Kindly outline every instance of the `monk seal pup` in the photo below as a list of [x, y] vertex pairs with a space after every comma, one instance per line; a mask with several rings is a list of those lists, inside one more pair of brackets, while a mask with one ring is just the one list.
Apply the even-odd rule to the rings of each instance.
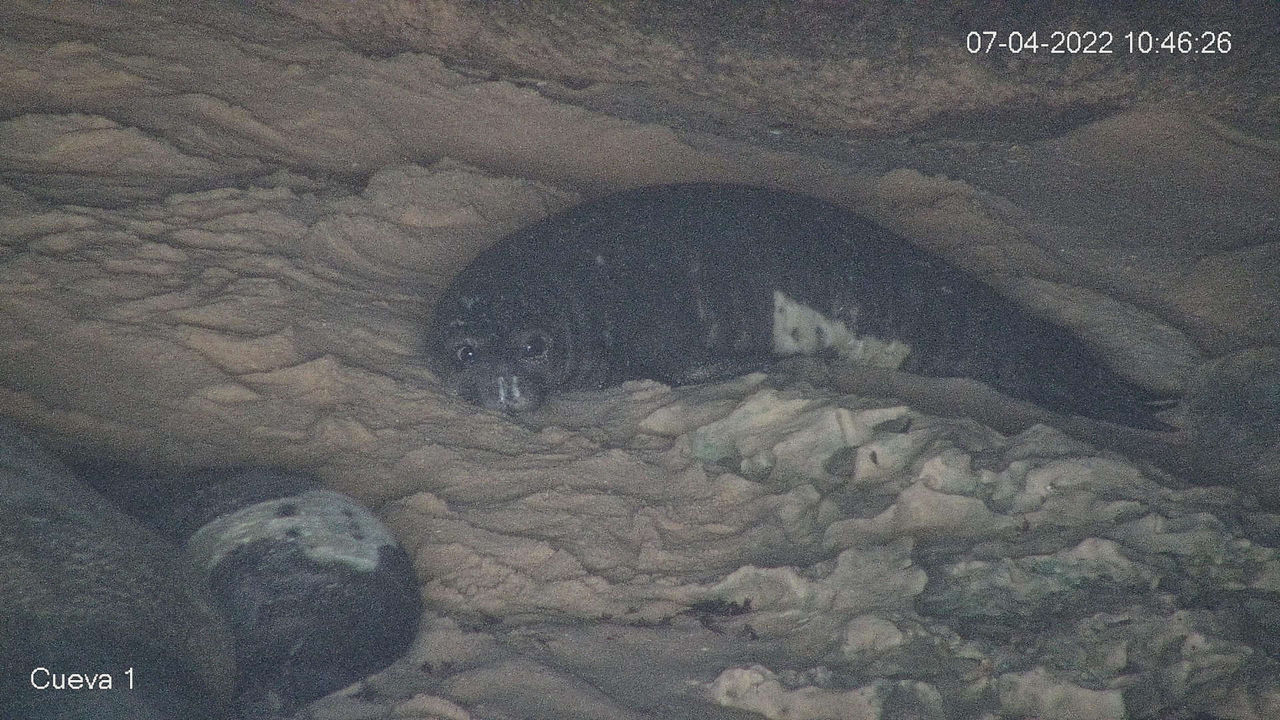
[[423, 610], [416, 578], [409, 557], [375, 515], [346, 495], [317, 487], [309, 478], [265, 469], [209, 471], [180, 485], [187, 489], [173, 498], [170, 508], [155, 510], [156, 523], [173, 535], [186, 539], [187, 560], [207, 581], [209, 592], [234, 634], [239, 675], [239, 702], [244, 718], [279, 717], [385, 667], [408, 648]]
[[1006, 394], [1057, 411], [1148, 429], [1167, 429], [1148, 404], [1158, 398], [1110, 370], [1096, 354], [1065, 329], [1029, 314], [982, 282], [860, 216], [817, 199], [792, 193], [744, 186], [689, 184], [639, 188], [579, 206], [512, 234], [479, 255], [455, 279], [440, 298], [427, 334], [427, 362], [458, 394], [485, 407], [511, 412], [531, 411], [557, 391], [594, 388], [645, 377], [675, 385], [719, 379], [758, 369], [780, 356], [825, 354], [922, 375], [975, 378]]

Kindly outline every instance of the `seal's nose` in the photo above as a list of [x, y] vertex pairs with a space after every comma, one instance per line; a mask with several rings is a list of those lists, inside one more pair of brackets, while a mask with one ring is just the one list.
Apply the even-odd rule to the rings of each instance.
[[521, 375], [499, 375], [492, 379], [490, 386], [482, 395], [481, 402], [486, 408], [515, 413], [529, 411], [541, 404], [541, 398], [539, 393], [529, 391], [537, 384], [532, 382], [525, 382]]
[[458, 378], [457, 388], [459, 395], [485, 408], [514, 414], [532, 411], [541, 406], [547, 395], [545, 382], [540, 376], [516, 373], [512, 367], [500, 364], [490, 364], [486, 366], [477, 366]]

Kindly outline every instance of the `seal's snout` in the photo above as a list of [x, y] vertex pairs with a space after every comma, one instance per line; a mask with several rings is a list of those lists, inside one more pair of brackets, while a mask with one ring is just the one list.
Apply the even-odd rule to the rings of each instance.
[[484, 406], [491, 409], [497, 409], [509, 412], [521, 412], [533, 409], [539, 402], [527, 388], [529, 384], [526, 380], [522, 385], [522, 377], [518, 375], [500, 375], [495, 378], [489, 390], [481, 399]]
[[468, 377], [460, 378], [459, 394], [467, 399], [488, 409], [512, 413], [530, 412], [541, 406], [546, 397], [545, 383], [535, 375], [519, 374], [506, 370], [490, 368], [488, 372], [483, 371], [468, 373]]

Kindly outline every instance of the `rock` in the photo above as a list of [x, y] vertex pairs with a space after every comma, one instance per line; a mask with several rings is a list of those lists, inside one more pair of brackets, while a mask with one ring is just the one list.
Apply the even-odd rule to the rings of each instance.
[[230, 635], [182, 561], [179, 547], [154, 533], [106, 501], [10, 423], [0, 421], [0, 607], [0, 663], [7, 673], [0, 680], [0, 717], [49, 720], [92, 717], [103, 720], [165, 720], [176, 717], [224, 719], [232, 688], [233, 660]]

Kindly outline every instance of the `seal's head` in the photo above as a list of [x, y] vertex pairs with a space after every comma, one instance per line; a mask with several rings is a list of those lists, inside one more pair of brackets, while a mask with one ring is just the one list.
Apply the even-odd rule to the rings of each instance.
[[572, 292], [562, 277], [558, 283], [526, 265], [513, 273], [491, 272], [486, 263], [477, 263], [459, 276], [438, 302], [427, 338], [427, 356], [433, 370], [460, 396], [485, 408], [517, 413], [535, 410], [555, 391], [601, 387], [608, 373], [601, 318], [581, 301], [581, 294]]

